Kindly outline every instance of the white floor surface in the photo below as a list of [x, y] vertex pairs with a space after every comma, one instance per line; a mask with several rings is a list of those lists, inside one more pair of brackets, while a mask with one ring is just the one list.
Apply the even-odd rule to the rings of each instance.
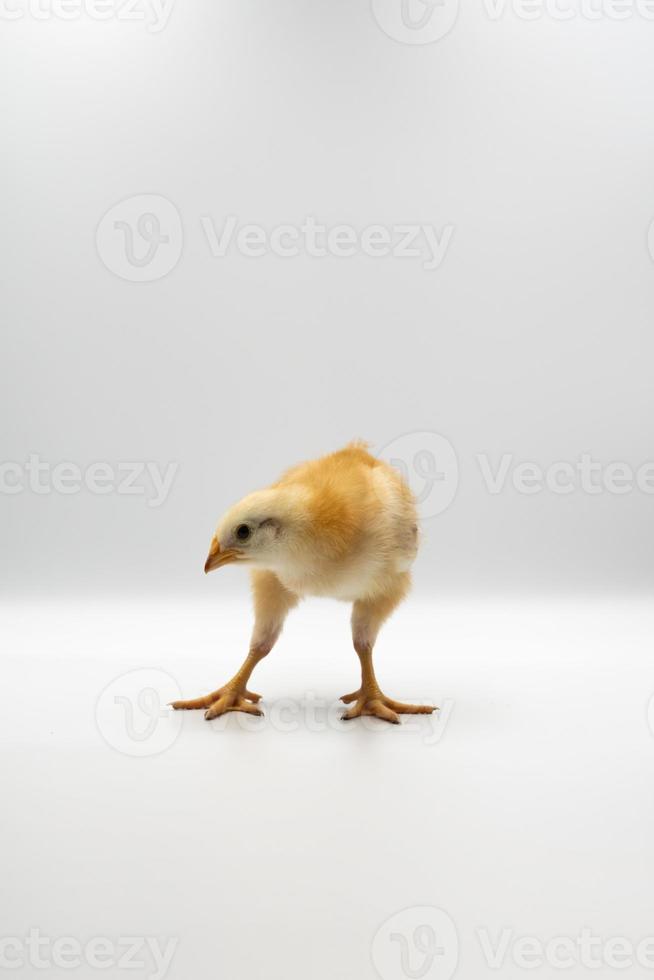
[[251, 622], [249, 605], [217, 597], [214, 605], [167, 600], [6, 603], [1, 616], [3, 885], [0, 975], [44, 977], [269, 980], [348, 980], [426, 978], [647, 977], [654, 972], [652, 877], [654, 862], [654, 706], [647, 712], [654, 689], [654, 609], [646, 601], [409, 600], [381, 633], [376, 660], [378, 679], [391, 697], [438, 703], [441, 715], [407, 719], [400, 728], [375, 721], [340, 722], [336, 698], [358, 686], [358, 663], [350, 645], [347, 606], [310, 600], [291, 616], [278, 646], [256, 671], [250, 687], [263, 694], [264, 719], [233, 715], [206, 723], [201, 713], [171, 713], [163, 706], [171, 697], [204, 694], [229, 678], [245, 654]]

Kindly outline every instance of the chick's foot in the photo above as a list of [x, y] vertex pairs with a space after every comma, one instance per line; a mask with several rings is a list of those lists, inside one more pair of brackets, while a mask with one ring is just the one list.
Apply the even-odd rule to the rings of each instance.
[[342, 715], [342, 720], [349, 720], [363, 716], [374, 716], [394, 724], [400, 724], [399, 714], [429, 714], [436, 710], [435, 706], [425, 705], [416, 705], [406, 704], [387, 697], [380, 690], [370, 690], [366, 692], [361, 690], [345, 695], [340, 699], [346, 704], [355, 701], [354, 706]]
[[170, 706], [177, 710], [205, 709], [205, 718], [209, 720], [230, 711], [240, 711], [256, 715], [264, 714], [255, 704], [261, 699], [261, 695], [251, 692], [245, 688], [240, 688], [229, 685], [225, 686], [203, 697], [191, 700], [183, 700], [172, 702]]

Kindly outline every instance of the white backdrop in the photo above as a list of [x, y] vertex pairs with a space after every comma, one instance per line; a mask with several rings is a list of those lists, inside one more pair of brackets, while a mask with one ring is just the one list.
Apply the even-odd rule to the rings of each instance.
[[[237, 980], [517, 980], [535, 975], [645, 980], [654, 966], [651, 903], [654, 701], [652, 676], [654, 248], [654, 4], [649, 0], [81, 0], [0, 0], [2, 231], [0, 653], [2, 780], [0, 966], [19, 978], [163, 980], [227, 977]], [[338, 697], [358, 683], [346, 605], [311, 600], [292, 614], [279, 644], [254, 673], [265, 716], [228, 715], [208, 724], [199, 712], [171, 712], [166, 702], [209, 692], [230, 678], [246, 651], [252, 615], [241, 571], [201, 574], [209, 540], [221, 511], [295, 462], [336, 448], [359, 436], [405, 471], [419, 498], [424, 534], [413, 594], [382, 631], [374, 656], [381, 685], [393, 697], [437, 704], [442, 710], [392, 726], [370, 718], [344, 724]]]
[[[425, 542], [415, 581], [424, 592], [487, 589], [642, 591], [652, 585], [654, 450], [651, 443], [654, 265], [647, 244], [654, 206], [652, 160], [654, 96], [653, 25], [647, 4], [479, 3], [408, 6], [403, 24], [400, 0], [251, 3], [231, 2], [113, 3], [2, 0], [4, 290], [1, 499], [3, 588], [19, 592], [213, 589], [200, 576], [213, 525], [225, 507], [293, 463], [361, 437], [403, 459], [426, 498]], [[124, 463], [134, 463], [142, 493], [126, 492]], [[243, 590], [240, 576], [227, 572], [220, 588]], [[45, 469], [32, 476], [24, 469], [31, 456]], [[585, 453], [593, 468], [585, 479], [578, 471]]]

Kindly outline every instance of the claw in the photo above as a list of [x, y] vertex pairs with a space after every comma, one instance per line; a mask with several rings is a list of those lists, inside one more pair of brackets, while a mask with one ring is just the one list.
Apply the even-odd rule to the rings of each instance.
[[223, 714], [236, 711], [243, 712], [258, 716], [262, 716], [263, 712], [255, 705], [246, 700], [244, 696], [231, 692], [223, 696], [212, 704], [205, 713], [205, 719], [210, 720]]
[[340, 699], [346, 703], [356, 701], [353, 707], [341, 716], [341, 720], [350, 720], [363, 716], [373, 716], [394, 724], [400, 724], [399, 714], [428, 714], [438, 709], [433, 706], [425, 705], [411, 705], [396, 701], [378, 692], [371, 692], [368, 696], [359, 691], [344, 696]]
[[399, 702], [389, 698], [385, 698], [384, 703], [396, 712], [406, 714], [430, 714], [440, 709], [438, 707], [430, 705], [413, 705]]
[[169, 706], [176, 710], [191, 710], [205, 708], [209, 706], [215, 698], [216, 691], [213, 695], [209, 695], [191, 700], [180, 700], [169, 703]]
[[190, 700], [182, 700], [169, 703], [172, 708], [178, 710], [184, 710], [205, 709], [205, 718], [209, 720], [230, 711], [241, 711], [256, 715], [263, 715], [262, 711], [254, 705], [261, 700], [261, 695], [251, 692], [246, 689], [236, 689], [225, 685], [225, 686], [205, 696]]
[[356, 691], [349, 694], [345, 694], [339, 699], [346, 704], [348, 704], [354, 701], [358, 700], [361, 695], [360, 689]]

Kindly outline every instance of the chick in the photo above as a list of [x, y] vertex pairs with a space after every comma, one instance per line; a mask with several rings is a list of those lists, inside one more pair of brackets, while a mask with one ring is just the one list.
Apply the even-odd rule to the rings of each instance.
[[410, 588], [410, 569], [418, 548], [417, 516], [412, 494], [395, 469], [368, 453], [365, 443], [354, 442], [336, 453], [294, 467], [267, 489], [254, 492], [232, 507], [218, 524], [205, 565], [205, 573], [234, 562], [250, 568], [256, 620], [247, 657], [230, 682], [202, 698], [172, 703], [176, 709], [204, 709], [207, 720], [233, 710], [262, 715], [257, 703], [261, 698], [246, 687], [255, 665], [271, 651], [280, 634], [288, 612], [306, 595], [327, 596], [353, 603], [351, 623], [353, 644], [361, 665], [360, 688], [341, 699], [352, 706], [342, 717], [346, 720], [369, 714], [397, 725], [399, 713], [432, 713], [434, 707], [403, 704], [383, 694], [374, 675], [372, 652], [381, 625], [404, 598]]

